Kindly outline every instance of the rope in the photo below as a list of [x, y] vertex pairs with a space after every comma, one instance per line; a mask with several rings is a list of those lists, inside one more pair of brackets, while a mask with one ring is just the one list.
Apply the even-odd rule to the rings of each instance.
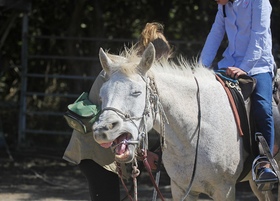
[[117, 168], [117, 172], [120, 179], [125, 190], [128, 197], [130, 201], [133, 201], [133, 199], [130, 194], [128, 189], [123, 179], [122, 174], [121, 168], [119, 163], [117, 162], [116, 161]]
[[131, 117], [130, 115], [123, 112], [118, 109], [117, 109], [113, 107], [106, 107], [102, 110], [101, 114], [102, 113], [106, 110], [111, 110], [115, 112], [120, 116], [123, 116], [123, 119], [126, 120], [132, 120], [130, 121], [134, 120], [138, 120], [144, 117], [143, 116], [143, 115], [139, 117]]
[[163, 150], [165, 149], [167, 145], [166, 146], [165, 135], [165, 124], [169, 124], [169, 122], [164, 110], [164, 109], [160, 101], [158, 94], [158, 90], [156, 85], [154, 81], [154, 79], [150, 78], [150, 90], [152, 98], [152, 102], [154, 102], [154, 111], [155, 115], [154, 120], [156, 119], [156, 115], [159, 114], [160, 116], [160, 132], [161, 136], [160, 141], [162, 149]]
[[137, 184], [137, 177], [138, 177], [140, 173], [140, 169], [139, 171], [137, 164], [133, 166], [132, 167], [132, 175], [131, 175], [133, 179], [134, 191], [134, 200], [137, 201], [138, 201], [138, 197]]
[[147, 151], [144, 151], [144, 157], [143, 162], [148, 173], [151, 181], [158, 194], [162, 201], [164, 201], [164, 198], [162, 194], [159, 189], [158, 184], [158, 182], [157, 184], [152, 174], [152, 172], [149, 164], [147, 160]]

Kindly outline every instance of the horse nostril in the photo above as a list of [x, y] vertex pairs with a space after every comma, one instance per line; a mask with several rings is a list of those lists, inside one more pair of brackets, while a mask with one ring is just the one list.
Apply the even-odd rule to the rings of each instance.
[[104, 133], [102, 133], [102, 139], [107, 139], [107, 135]]

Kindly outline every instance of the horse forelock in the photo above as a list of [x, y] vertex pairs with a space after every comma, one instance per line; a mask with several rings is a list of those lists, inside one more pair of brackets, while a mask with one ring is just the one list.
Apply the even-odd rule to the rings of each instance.
[[140, 63], [141, 57], [138, 56], [137, 52], [137, 48], [134, 46], [131, 48], [124, 47], [124, 50], [117, 55], [115, 55], [107, 53], [108, 56], [114, 63], [118, 68], [115, 68], [115, 70], [123, 73], [124, 75], [129, 76], [133, 74], [138, 73], [137, 65]]

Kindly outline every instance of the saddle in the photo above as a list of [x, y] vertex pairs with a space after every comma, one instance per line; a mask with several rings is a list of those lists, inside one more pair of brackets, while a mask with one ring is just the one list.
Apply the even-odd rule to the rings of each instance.
[[241, 136], [248, 135], [250, 132], [251, 125], [250, 124], [250, 96], [254, 89], [256, 84], [256, 80], [252, 77], [245, 75], [239, 76], [239, 78], [238, 79], [234, 79], [227, 77], [223, 71], [218, 71], [217, 70], [216, 75], [217, 80], [221, 83], [225, 90], [228, 96], [232, 109], [234, 113], [235, 119]]
[[244, 161], [244, 168], [238, 180], [239, 182], [246, 177], [250, 171], [254, 160], [259, 154], [258, 144], [255, 138], [255, 133], [254, 124], [251, 117], [250, 112], [250, 97], [256, 85], [257, 80], [252, 77], [245, 75], [240, 76], [237, 80], [227, 77], [224, 72], [220, 71], [216, 71], [216, 78], [223, 86], [228, 96], [230, 104], [232, 108], [237, 125], [240, 135], [243, 139], [243, 144], [244, 148], [249, 154], [248, 158]]

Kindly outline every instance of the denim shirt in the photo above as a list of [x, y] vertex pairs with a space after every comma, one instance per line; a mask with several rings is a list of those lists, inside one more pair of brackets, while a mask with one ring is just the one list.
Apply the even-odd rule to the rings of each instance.
[[220, 45], [226, 32], [226, 34], [228, 41], [228, 46], [223, 54], [223, 59], [218, 64], [218, 68], [226, 68], [230, 66], [238, 67], [250, 75], [269, 72], [273, 75], [274, 61], [272, 53], [272, 42], [270, 26], [270, 17], [272, 9], [269, 0], [236, 0], [233, 3], [228, 1], [223, 12], [223, 5], [218, 4], [218, 10], [216, 17], [201, 54], [200, 60], [205, 67], [210, 67], [216, 55]]

